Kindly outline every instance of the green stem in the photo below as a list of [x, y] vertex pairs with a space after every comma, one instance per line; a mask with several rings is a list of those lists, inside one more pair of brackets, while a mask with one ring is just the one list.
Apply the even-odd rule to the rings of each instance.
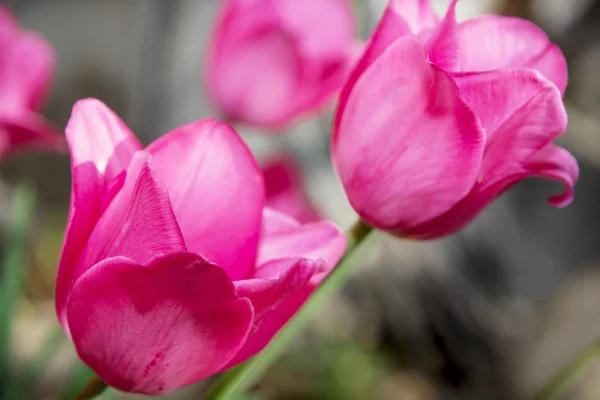
[[353, 270], [352, 266], [355, 264], [353, 258], [372, 230], [372, 228], [359, 219], [348, 232], [346, 250], [338, 265], [321, 284], [289, 323], [273, 338], [268, 346], [259, 354], [240, 365], [223, 373], [210, 388], [204, 399], [209, 400], [219, 400], [232, 399], [244, 393], [252, 387], [287, 348], [295, 337], [307, 324], [312, 316], [330, 295], [338, 290], [347, 281]]
[[600, 339], [597, 339], [587, 348], [583, 351], [572, 361], [549, 381], [543, 389], [533, 400], [553, 400], [559, 398], [572, 384], [578, 377], [580, 377], [588, 365], [598, 356], [600, 356]]
[[107, 384], [98, 377], [97, 376], [93, 376], [83, 389], [79, 393], [75, 398], [75, 400], [85, 400], [92, 399], [97, 396], [101, 394], [106, 390]]

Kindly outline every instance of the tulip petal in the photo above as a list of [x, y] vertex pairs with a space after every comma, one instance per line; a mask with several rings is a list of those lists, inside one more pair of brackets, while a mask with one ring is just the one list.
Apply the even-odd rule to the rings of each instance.
[[301, 174], [294, 162], [288, 155], [281, 155], [270, 160], [263, 168], [266, 193], [266, 206], [285, 214], [295, 219], [301, 223], [315, 221], [319, 219], [318, 213], [310, 202], [304, 190], [304, 186]]
[[478, 184], [470, 194], [447, 213], [406, 233], [411, 237], [422, 239], [436, 239], [456, 232], [464, 227], [478, 215], [484, 208], [505, 191], [518, 182], [529, 177], [539, 177], [557, 181], [565, 185], [565, 192], [549, 197], [549, 203], [557, 207], [564, 207], [571, 203], [574, 197], [574, 187], [579, 175], [577, 161], [568, 151], [552, 144], [548, 144], [520, 166], [515, 166], [511, 172], [500, 179], [489, 182]]
[[248, 148], [236, 132], [228, 125], [211, 119], [207, 119], [182, 126], [163, 136], [147, 148], [153, 157], [153, 167], [168, 190], [174, 212], [184, 237], [188, 250], [201, 255], [223, 267], [234, 280], [244, 277], [254, 263], [265, 195], [262, 173]]
[[567, 65], [564, 56], [558, 47], [551, 43], [544, 31], [531, 22], [520, 18], [500, 16], [487, 16], [467, 21], [459, 25], [458, 32], [460, 43], [460, 53], [459, 70], [464, 72], [473, 71], [483, 71], [511, 67], [530, 67], [538, 70], [548, 79], [556, 84], [562, 94], [565, 90], [567, 82]]
[[243, 40], [223, 49], [217, 56], [218, 71], [214, 71], [218, 76], [211, 85], [218, 104], [231, 118], [247, 121], [259, 125], [267, 125], [276, 123], [282, 116], [282, 110], [287, 113], [287, 107], [282, 107], [290, 102], [301, 81], [301, 63], [292, 38], [282, 32], [275, 30], [264, 30], [248, 37]]
[[439, 19], [432, 7], [429, 0], [390, 0], [390, 5], [409, 25], [412, 32], [417, 34], [423, 30], [431, 28], [439, 23]]
[[266, 206], [263, 211], [261, 230], [261, 236], [274, 235], [295, 230], [301, 225], [298, 221], [288, 216]]
[[27, 107], [36, 110], [43, 106], [49, 92], [55, 67], [55, 61], [53, 49], [49, 43], [42, 37], [33, 33], [25, 33], [19, 40], [16, 51], [13, 55], [18, 62], [19, 74], [19, 80], [23, 86], [25, 105]]
[[120, 118], [101, 101], [89, 98], [77, 102], [73, 108], [72, 114], [65, 131], [71, 154], [73, 166], [88, 162], [93, 163], [101, 175], [105, 176], [105, 180], [109, 180], [126, 170], [135, 152], [143, 148], [136, 137]]
[[322, 259], [329, 265], [335, 266], [345, 250], [346, 239], [343, 234], [334, 224], [324, 221], [316, 222], [293, 226], [293, 222], [272, 210], [265, 214], [263, 229], [259, 246], [257, 266], [273, 260], [288, 258]]
[[480, 175], [478, 179], [479, 184], [491, 182], [512, 174], [528, 161], [565, 131], [567, 127], [567, 114], [559, 92], [555, 85], [543, 78], [538, 80], [537, 93], [519, 108], [513, 111], [509, 117], [498, 127], [488, 141], [482, 163]]
[[346, 49], [352, 42], [355, 30], [352, 12], [347, 0], [279, 0], [275, 4], [285, 30], [293, 33], [304, 57], [309, 59], [322, 61], [343, 58]]
[[[531, 90], [527, 90], [529, 99], [517, 108], [510, 111], [510, 115], [501, 123], [491, 137], [483, 158], [480, 175], [471, 192], [460, 202], [446, 213], [406, 232], [407, 235], [423, 239], [430, 239], [447, 235], [455, 232], [466, 225], [490, 203], [503, 192], [526, 177], [540, 177], [559, 181], [566, 186], [565, 192], [550, 198], [550, 203], [560, 207], [565, 206], [573, 200], [573, 187], [578, 177], [577, 161], [565, 150], [553, 145], [552, 141], [566, 130], [567, 116], [558, 90], [554, 84], [540, 76], [536, 83], [529, 88], [534, 88], [538, 91], [531, 97]], [[498, 81], [498, 86], [502, 88], [502, 83]], [[517, 74], [522, 78], [528, 75]], [[482, 74], [489, 77], [490, 72]], [[493, 87], [493, 80], [488, 83]], [[497, 71], [501, 74], [508, 71]], [[503, 87], [510, 88], [510, 84]]]
[[334, 127], [338, 126], [345, 109], [346, 103], [351, 92], [356, 82], [364, 72], [377, 58], [383, 52], [396, 40], [401, 37], [412, 33], [408, 24], [402, 16], [397, 7], [394, 6], [395, 2], [390, 2], [386, 8], [382, 17], [374, 31], [369, 38], [362, 55], [358, 60], [349, 75], [341, 90], [334, 118]]
[[0, 59], [0, 100], [2, 107], [0, 114], [9, 115], [22, 109], [37, 110], [43, 105], [49, 90], [54, 69], [54, 54], [51, 46], [44, 38], [34, 33], [24, 32], [17, 31], [5, 33], [10, 37], [0, 38], [0, 50], [3, 55]]
[[457, 33], [457, 25], [455, 13], [456, 4], [457, 0], [452, 0], [449, 6], [446, 16], [435, 29], [426, 42], [426, 50], [430, 61], [436, 64], [444, 70], [451, 70], [455, 69], [458, 63], [459, 51], [459, 39]]
[[[71, 155], [72, 183], [71, 200], [64, 243], [59, 264], [56, 304], [59, 316], [63, 315], [67, 286], [71, 285], [70, 279], [78, 257], [96, 223], [114, 196], [123, 185], [125, 172], [136, 150], [140, 149], [141, 145], [124, 123], [103, 103], [94, 99], [84, 99], [76, 103], [65, 131]], [[65, 326], [61, 316], [61, 323]]]
[[505, 121], [534, 97], [544, 93], [551, 92], [550, 83], [539, 73], [529, 68], [515, 68], [513, 69], [502, 69], [486, 72], [458, 74], [454, 74], [453, 77], [460, 90], [461, 97], [478, 116], [486, 132], [486, 137], [488, 145], [493, 142], [497, 130]]
[[485, 134], [476, 116], [460, 98], [458, 88], [448, 74], [428, 61], [422, 43], [415, 36], [405, 36], [392, 44], [359, 79], [350, 95], [344, 112], [333, 136], [333, 158], [350, 202], [363, 219], [378, 228], [401, 232], [446, 212], [469, 192], [476, 180], [484, 147]]
[[196, 255], [188, 253], [164, 255], [144, 266], [124, 257], [106, 259], [92, 268], [77, 281], [68, 302], [68, 321], [79, 356], [108, 384], [120, 390], [153, 395], [158, 395], [201, 380], [219, 371], [238, 351], [244, 343], [252, 323], [253, 313], [250, 301], [236, 296], [234, 286], [224, 270]]
[[254, 317], [253, 328], [243, 347], [229, 363], [227, 367], [231, 367], [254, 355], [264, 348], [272, 338], [285, 324], [293, 316], [295, 312], [278, 315], [278, 319], [263, 326], [263, 321], [280, 305], [286, 302], [288, 298], [307, 286], [313, 289], [314, 285], [309, 282], [316, 271], [325, 270], [324, 262], [304, 259], [281, 259], [268, 262], [257, 268], [252, 279], [234, 282], [238, 296], [250, 299], [254, 309]]
[[96, 224], [81, 253], [74, 269], [59, 272], [56, 299], [58, 312], [64, 324], [64, 306], [73, 285], [80, 276], [101, 260], [109, 257], [122, 256], [127, 257], [139, 263], [147, 263], [158, 256], [175, 252], [186, 251], [185, 243], [172, 210], [168, 193], [150, 166], [150, 156], [141, 150], [133, 158], [123, 186]]
[[26, 149], [33, 150], [52, 150], [62, 152], [66, 147], [64, 138], [53, 124], [38, 113], [24, 110], [17, 115], [13, 115], [9, 118], [0, 117], [0, 157], [9, 154]]

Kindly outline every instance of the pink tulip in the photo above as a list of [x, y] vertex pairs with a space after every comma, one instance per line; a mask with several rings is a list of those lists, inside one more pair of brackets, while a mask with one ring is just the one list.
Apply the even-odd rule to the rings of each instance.
[[311, 222], [319, 220], [319, 213], [306, 195], [303, 177], [301, 172], [294, 159], [289, 154], [281, 154], [269, 159], [262, 167], [265, 181], [266, 195], [266, 205], [271, 208], [287, 215], [302, 223]]
[[80, 357], [108, 384], [121, 390], [149, 394], [160, 394], [197, 381], [241, 362], [261, 350], [296, 311], [337, 262], [344, 250], [345, 239], [335, 226], [327, 222], [302, 223], [264, 207], [265, 193], [262, 173], [245, 144], [230, 126], [210, 119], [194, 122], [175, 129], [144, 149], [126, 125], [99, 100], [87, 99], [76, 103], [66, 131], [72, 162], [72, 190], [70, 211], [57, 281], [56, 306], [61, 326], [74, 343]]
[[229, 121], [246, 123], [270, 130], [282, 129], [302, 114], [316, 111], [340, 89], [356, 55], [356, 46], [353, 40], [355, 28], [352, 14], [348, 0], [222, 0], [222, 5], [207, 53], [205, 68], [205, 83], [211, 100]]
[[570, 153], [552, 143], [567, 128], [567, 117], [561, 97], [567, 82], [566, 62], [559, 48], [551, 43], [543, 31], [530, 22], [516, 18], [489, 16], [457, 24], [454, 11], [457, 0], [452, 1], [444, 19], [440, 20], [434, 13], [426, 0], [391, 0], [364, 53], [342, 91], [335, 119], [332, 143], [334, 162], [351, 204], [367, 223], [395, 234], [424, 239], [436, 238], [456, 232], [468, 223], [500, 194], [519, 181], [532, 176], [556, 180], [566, 186], [566, 192], [550, 198], [550, 203], [560, 208], [572, 202], [578, 172], [577, 162]]
[[52, 125], [37, 112], [43, 105], [50, 88], [54, 67], [54, 57], [52, 47], [38, 34], [20, 29], [17, 21], [5, 6], [0, 5], [0, 157], [17, 151], [27, 149], [52, 149], [56, 150], [62, 148], [63, 139]]

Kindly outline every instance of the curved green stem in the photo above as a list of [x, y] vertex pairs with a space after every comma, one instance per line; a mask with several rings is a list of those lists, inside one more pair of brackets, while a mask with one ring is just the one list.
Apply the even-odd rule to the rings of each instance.
[[553, 400], [559, 398], [572, 384], [577, 378], [581, 376], [585, 369], [596, 357], [600, 356], [600, 339], [597, 339], [587, 348], [583, 351], [572, 361], [549, 381], [543, 389], [533, 400]]
[[347, 280], [353, 270], [352, 266], [355, 264], [353, 258], [373, 229], [359, 219], [348, 232], [346, 250], [338, 265], [321, 284], [288, 324], [276, 335], [262, 352], [240, 365], [223, 373], [210, 388], [204, 399], [209, 400], [219, 400], [232, 399], [243, 394], [252, 387], [288, 347], [297, 334], [305, 327], [314, 313], [330, 295], [339, 289]]
[[93, 376], [90, 380], [86, 385], [75, 398], [75, 400], [85, 400], [92, 399], [97, 396], [103, 393], [106, 389], [108, 387], [106, 383], [102, 381], [99, 377]]

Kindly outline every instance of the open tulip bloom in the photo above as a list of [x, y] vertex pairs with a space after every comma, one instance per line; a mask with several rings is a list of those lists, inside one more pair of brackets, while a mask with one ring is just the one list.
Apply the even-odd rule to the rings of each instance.
[[273, 132], [284, 128], [301, 115], [316, 111], [340, 89], [356, 56], [357, 45], [354, 41], [354, 23], [349, 0], [221, 0], [221, 9], [208, 47], [204, 73], [206, 87], [212, 101], [228, 120], [250, 124]]
[[107, 383], [121, 390], [150, 394], [160, 394], [195, 382], [239, 363], [261, 350], [298, 309], [338, 261], [345, 247], [345, 239], [335, 226], [327, 222], [302, 223], [265, 207], [263, 175], [246, 145], [230, 126], [210, 119], [198, 121], [173, 130], [144, 149], [126, 125], [100, 101], [89, 99], [76, 103], [66, 131], [72, 162], [72, 189], [70, 210], [57, 281], [56, 307], [61, 326], [74, 343], [80, 357]]
[[57, 150], [63, 147], [64, 140], [51, 123], [37, 112], [43, 106], [51, 85], [54, 68], [54, 55], [51, 46], [40, 36], [36, 33], [22, 30], [14, 17], [5, 6], [0, 5], [0, 156], [26, 149], [44, 149]]
[[499, 194], [526, 177], [535, 176], [559, 181], [567, 187], [565, 192], [550, 198], [550, 204], [561, 207], [573, 200], [573, 187], [578, 177], [578, 165], [572, 154], [551, 143], [566, 130], [567, 117], [562, 98], [567, 82], [567, 67], [563, 54], [541, 29], [525, 19], [497, 16], [487, 16], [457, 24], [455, 17], [456, 0], [452, 1], [445, 17], [441, 19], [433, 12], [427, 0], [391, 0], [366, 49], [342, 90], [336, 114], [332, 141], [334, 162], [350, 201], [362, 218], [373, 226], [396, 234], [425, 239], [445, 236], [462, 228]]

